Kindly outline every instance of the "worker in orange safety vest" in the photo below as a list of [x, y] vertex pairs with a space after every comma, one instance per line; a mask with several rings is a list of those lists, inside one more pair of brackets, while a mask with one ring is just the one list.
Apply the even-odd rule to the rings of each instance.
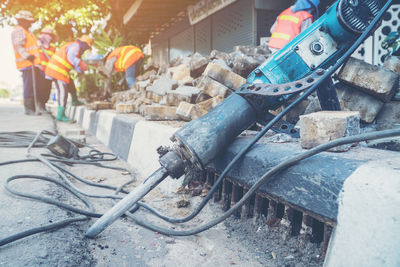
[[106, 86], [105, 85], [106, 90], [105, 94], [110, 94], [110, 80], [111, 76], [114, 71], [119, 72], [125, 72], [125, 79], [127, 83], [129, 89], [131, 89], [134, 84], [136, 80], [136, 76], [140, 69], [141, 65], [143, 61], [144, 55], [141, 49], [132, 45], [119, 47], [115, 49], [105, 57], [105, 61], [104, 65], [100, 66], [99, 69], [100, 73], [107, 77]]
[[39, 70], [40, 64], [39, 54], [40, 54], [37, 40], [33, 34], [29, 30], [30, 27], [35, 21], [31, 12], [22, 10], [17, 13], [15, 17], [18, 23], [14, 28], [11, 34], [12, 43], [13, 45], [17, 69], [22, 72], [23, 86], [23, 94], [25, 114], [28, 115], [34, 115], [37, 107], [35, 105], [36, 92], [33, 91], [38, 87], [39, 76], [40, 78]]
[[68, 97], [68, 91], [71, 95], [72, 100], [71, 104], [74, 106], [84, 104], [77, 99], [76, 88], [74, 83], [69, 74], [70, 70], [74, 69], [79, 73], [85, 72], [89, 66], [81, 60], [83, 53], [93, 46], [93, 39], [87, 35], [84, 35], [75, 41], [67, 43], [58, 49], [49, 61], [45, 70], [46, 78], [54, 80], [61, 83], [62, 90], [58, 88], [58, 112], [56, 118], [59, 121], [70, 121], [65, 115], [65, 109]]
[[280, 49], [284, 46], [300, 33], [310, 26], [314, 20], [318, 18], [318, 10], [319, 0], [297, 0], [295, 4], [285, 10], [279, 15], [271, 29], [272, 34], [269, 41], [268, 46], [272, 52], [274, 52]]
[[40, 86], [39, 95], [39, 104], [42, 111], [45, 111], [45, 105], [49, 98], [51, 90], [52, 81], [45, 78], [44, 72], [47, 66], [50, 59], [54, 54], [56, 49], [53, 43], [58, 41], [58, 37], [52, 29], [48, 27], [44, 27], [39, 34], [40, 59], [41, 70], [41, 74], [39, 82], [39, 88]]

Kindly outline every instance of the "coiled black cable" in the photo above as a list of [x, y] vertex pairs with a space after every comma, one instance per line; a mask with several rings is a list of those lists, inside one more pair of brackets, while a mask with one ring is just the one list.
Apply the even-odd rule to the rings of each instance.
[[[123, 187], [133, 182], [134, 178], [131, 172], [125, 168], [109, 166], [101, 164], [102, 161], [112, 161], [117, 159], [116, 155], [109, 153], [103, 153], [85, 144], [77, 143], [77, 144], [91, 148], [90, 152], [86, 155], [80, 156], [76, 159], [69, 159], [49, 154], [42, 154], [33, 158], [3, 162], [0, 163], [0, 166], [12, 164], [31, 162], [41, 162], [58, 174], [62, 181], [50, 177], [35, 175], [16, 175], [8, 178], [4, 184], [5, 189], [11, 193], [19, 196], [37, 200], [49, 204], [71, 211], [71, 212], [83, 215], [78, 217], [65, 219], [60, 221], [31, 229], [0, 239], [0, 246], [1, 246], [31, 235], [42, 232], [61, 228], [73, 223], [87, 220], [91, 217], [99, 218], [103, 214], [95, 213], [93, 206], [86, 197], [97, 198], [103, 198], [120, 199], [123, 197], [115, 194], [111, 195], [96, 195], [83, 192], [70, 182], [67, 175], [73, 177], [79, 181], [89, 185], [124, 193], [130, 193], [122, 189]], [[11, 187], [10, 182], [19, 179], [35, 179], [50, 182], [65, 189], [86, 206], [89, 210], [80, 209], [51, 198], [24, 192], [17, 191]], [[72, 166], [78, 164], [90, 164], [99, 167], [122, 171], [131, 174], [131, 178], [119, 187], [108, 185], [95, 183], [80, 177], [58, 164], [61, 163]], [[28, 155], [32, 147], [44, 147], [44, 142], [50, 140], [42, 137], [43, 134], [56, 135], [46, 130], [34, 135], [30, 132], [18, 132], [18, 137], [14, 140], [14, 134], [10, 132], [4, 134], [0, 133], [3, 138], [0, 146], [7, 147], [28, 147]], [[19, 142], [21, 142], [21, 145], [11, 146]]]

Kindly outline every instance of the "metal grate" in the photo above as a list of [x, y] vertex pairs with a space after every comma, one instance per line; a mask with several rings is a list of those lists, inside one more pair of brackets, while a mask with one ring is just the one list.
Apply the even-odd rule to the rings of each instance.
[[379, 28], [375, 32], [373, 37], [374, 39], [374, 60], [373, 64], [378, 65], [383, 64], [383, 58], [387, 51], [381, 48], [381, 44], [384, 39], [390, 32], [395, 31], [400, 31], [400, 4], [394, 4], [390, 8], [385, 14], [383, 18], [382, 23]]
[[208, 55], [211, 51], [211, 19], [210, 17], [200, 22], [195, 25], [195, 44], [196, 52], [198, 52], [202, 54], [203, 55]]
[[[332, 231], [334, 222], [299, 209], [281, 199], [277, 199], [273, 196], [262, 193], [255, 193], [240, 210], [233, 215], [237, 218], [258, 218], [262, 217], [266, 219], [266, 224], [271, 225], [282, 219], [290, 222], [289, 229], [291, 236], [304, 236], [304, 239], [314, 243], [320, 243], [323, 253], [326, 252]], [[248, 190], [247, 187], [230, 178], [225, 178], [213, 197], [215, 203], [220, 201], [223, 211], [227, 210], [238, 202]], [[211, 187], [219, 175], [211, 171], [208, 171], [202, 174], [201, 181], [204, 185]]]
[[190, 27], [185, 30], [171, 37], [170, 42], [170, 60], [171, 60], [179, 56], [187, 56], [194, 53], [194, 38], [193, 29], [194, 28]]
[[231, 52], [233, 47], [237, 45], [250, 45], [253, 43], [252, 28], [252, 8], [248, 5], [251, 5], [251, 1], [243, 0], [239, 0], [226, 8], [218, 12], [212, 16], [213, 24], [212, 36], [213, 46], [212, 48], [224, 52]]

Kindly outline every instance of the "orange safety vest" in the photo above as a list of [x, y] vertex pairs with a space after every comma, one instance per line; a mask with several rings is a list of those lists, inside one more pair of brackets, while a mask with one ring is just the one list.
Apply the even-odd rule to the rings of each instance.
[[46, 70], [45, 69], [48, 64], [48, 62], [53, 55], [54, 55], [55, 51], [55, 46], [54, 46], [51, 44], [49, 48], [44, 48], [43, 46], [40, 50], [40, 63], [42, 66], [42, 70]]
[[[40, 57], [38, 42], [37, 44], [37, 40], [34, 35], [22, 27], [21, 26], [17, 26], [13, 29], [21, 28], [24, 32], [26, 37], [26, 42], [24, 46], [24, 47], [29, 54], [35, 56], [34, 64], [36, 65], [40, 64], [40, 62], [39, 55]], [[32, 62], [22, 57], [18, 52], [15, 46], [13, 46], [14, 50], [17, 69], [21, 69], [29, 67], [33, 66]]]
[[276, 25], [274, 30], [269, 41], [268, 46], [275, 49], [280, 49], [284, 46], [301, 32], [301, 26], [302, 22], [309, 18], [313, 19], [313, 16], [309, 13], [305, 11], [300, 11], [294, 12], [289, 8], [285, 10], [278, 16]]
[[122, 46], [112, 51], [107, 58], [107, 60], [111, 59], [113, 57], [117, 57], [117, 59], [114, 64], [114, 69], [118, 72], [126, 71], [127, 69], [140, 59], [145, 57], [144, 56], [141, 50], [141, 49], [135, 46]]
[[[69, 71], [74, 68], [73, 64], [68, 60], [66, 50], [68, 46], [74, 43], [79, 43], [77, 42], [69, 42], [58, 49], [51, 58], [47, 64], [45, 71], [45, 75], [52, 77], [54, 79], [62, 81], [68, 84], [69, 84], [70, 80], [70, 78]], [[79, 50], [78, 53], [79, 55]]]

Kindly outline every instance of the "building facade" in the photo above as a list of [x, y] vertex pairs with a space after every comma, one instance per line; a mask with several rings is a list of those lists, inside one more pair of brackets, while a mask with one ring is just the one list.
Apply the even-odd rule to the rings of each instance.
[[[185, 56], [197, 52], [207, 56], [213, 49], [225, 52], [231, 52], [233, 47], [239, 45], [258, 45], [265, 42], [270, 35], [270, 29], [279, 13], [295, 2], [291, 0], [188, 0], [184, 1], [166, 0], [162, 2], [165, 6], [161, 6], [152, 0], [137, 0], [132, 2], [131, 8], [124, 17], [124, 23], [133, 30], [138, 29], [147, 23], [144, 35], [151, 42], [152, 60], [157, 63], [166, 63], [179, 56]], [[385, 15], [382, 24], [375, 32], [358, 50], [353, 56], [364, 60], [369, 63], [376, 64], [382, 64], [385, 52], [380, 45], [382, 41], [389, 32], [400, 31], [400, 0], [397, 0]], [[321, 15], [335, 0], [321, 0], [320, 8]], [[155, 16], [154, 20], [150, 18], [142, 19], [145, 10], [153, 9], [149, 16]]]

